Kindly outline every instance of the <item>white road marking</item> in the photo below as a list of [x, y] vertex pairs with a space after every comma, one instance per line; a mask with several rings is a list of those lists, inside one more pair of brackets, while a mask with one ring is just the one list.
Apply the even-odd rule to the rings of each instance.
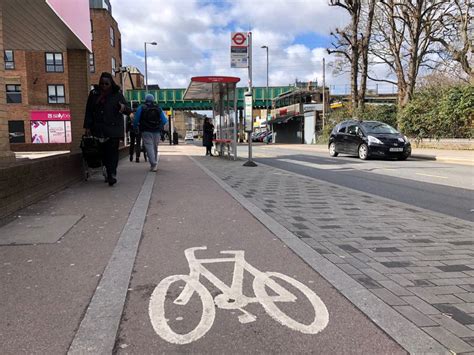
[[295, 164], [312, 168], [315, 168], [323, 170], [334, 170], [349, 169], [353, 169], [355, 168], [355, 164], [320, 164], [303, 161], [296, 160], [290, 159], [277, 159], [280, 161]]
[[[162, 280], [153, 291], [149, 305], [149, 316], [155, 332], [166, 341], [176, 344], [186, 344], [196, 341], [207, 333], [212, 326], [215, 318], [216, 306], [221, 309], [236, 310], [242, 313], [238, 317], [240, 323], [244, 324], [256, 321], [257, 317], [243, 308], [250, 303], [260, 303], [268, 314], [279, 323], [297, 331], [307, 334], [315, 334], [323, 330], [329, 322], [329, 315], [325, 305], [319, 297], [308, 287], [295, 279], [280, 273], [260, 271], [245, 261], [243, 250], [230, 250], [220, 251], [228, 257], [209, 259], [197, 259], [194, 254], [196, 250], [206, 250], [207, 246], [185, 249], [185, 255], [189, 264], [190, 275], [171, 275]], [[200, 297], [202, 305], [202, 313], [200, 322], [193, 330], [185, 334], [176, 333], [171, 328], [165, 316], [165, 304], [169, 288], [177, 281], [184, 281], [186, 285], [183, 290], [173, 303], [179, 305], [186, 305], [195, 292]], [[314, 320], [311, 324], [303, 324], [292, 318], [278, 308], [276, 302], [297, 302], [297, 297], [273, 279], [284, 280], [302, 293], [312, 305], [315, 313]], [[206, 268], [203, 264], [234, 262], [232, 284], [228, 286]], [[243, 292], [243, 279], [245, 270], [254, 276], [253, 288], [255, 297], [245, 296]], [[201, 275], [222, 292], [214, 298], [200, 281]], [[268, 289], [272, 289], [272, 297], [268, 293]], [[175, 319], [181, 320], [182, 316]]]
[[414, 173], [417, 175], [431, 177], [445, 179], [449, 179], [448, 177], [442, 176], [434, 175], [419, 173]]

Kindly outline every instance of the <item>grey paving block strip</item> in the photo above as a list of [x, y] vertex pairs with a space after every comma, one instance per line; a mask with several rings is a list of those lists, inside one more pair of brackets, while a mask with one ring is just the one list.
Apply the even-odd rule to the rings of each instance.
[[148, 173], [137, 199], [132, 209], [126, 224], [122, 231], [119, 239], [85, 315], [69, 349], [68, 354], [112, 354], [119, 325], [136, 256], [156, 175], [155, 173]]
[[[190, 156], [195, 163], [233, 197], [258, 220], [316, 271], [333, 285], [339, 291], [403, 347], [411, 353], [449, 353], [447, 349], [394, 309], [388, 305], [370, 291], [316, 251], [310, 246], [251, 202], [240, 193], [222, 180], [197, 160]], [[414, 317], [419, 314], [414, 310], [409, 314]], [[407, 308], [403, 308], [404, 312], [407, 313]], [[402, 304], [407, 303], [401, 300]]]
[[[355, 190], [262, 164], [254, 169], [242, 169], [240, 162], [231, 162], [215, 159], [209, 160], [196, 158], [259, 208], [264, 207], [262, 203], [270, 198], [273, 202], [273, 209], [270, 216], [298, 237], [315, 251], [319, 253], [377, 296], [391, 302], [401, 303], [397, 296], [425, 315], [441, 313], [456, 320], [460, 325], [474, 315], [469, 305], [474, 294], [474, 245], [465, 242], [472, 239], [473, 223], [376, 196], [370, 196]], [[437, 318], [438, 326], [451, 333], [452, 337], [443, 336], [435, 338], [454, 352], [452, 339], [457, 339], [460, 343], [468, 340], [452, 332], [453, 327], [448, 328]], [[292, 223], [296, 216], [304, 217], [309, 228], [304, 230], [304, 237]], [[412, 314], [394, 304], [392, 307], [409, 320]], [[441, 312], [435, 308], [439, 303], [454, 307]], [[374, 248], [396, 248], [401, 251], [376, 252]], [[320, 227], [328, 224], [341, 226], [339, 229], [325, 230]], [[345, 207], [353, 205], [360, 207], [360, 212], [348, 211]], [[288, 201], [299, 208], [287, 208]], [[295, 190], [299, 195], [298, 201], [294, 201]], [[385, 282], [390, 279], [401, 287]], [[439, 269], [438, 266], [452, 266], [456, 267]], [[450, 289], [437, 286], [458, 286]], [[472, 348], [474, 353], [474, 342], [468, 341]], [[274, 186], [271, 191], [267, 186]], [[342, 244], [346, 250], [340, 248]]]

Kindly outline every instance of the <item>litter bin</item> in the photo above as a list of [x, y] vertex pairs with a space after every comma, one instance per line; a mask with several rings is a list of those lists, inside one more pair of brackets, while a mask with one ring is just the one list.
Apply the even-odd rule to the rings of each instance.
[[173, 132], [173, 143], [174, 145], [178, 145], [178, 134], [175, 130], [175, 132]]

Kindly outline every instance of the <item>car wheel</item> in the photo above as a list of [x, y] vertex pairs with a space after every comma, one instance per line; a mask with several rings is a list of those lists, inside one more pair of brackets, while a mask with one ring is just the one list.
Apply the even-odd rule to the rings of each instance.
[[368, 146], [364, 143], [360, 145], [358, 151], [358, 155], [361, 160], [367, 160], [369, 155]]
[[332, 157], [337, 157], [339, 153], [337, 152], [336, 151], [336, 146], [334, 142], [332, 142], [329, 147], [329, 155]]

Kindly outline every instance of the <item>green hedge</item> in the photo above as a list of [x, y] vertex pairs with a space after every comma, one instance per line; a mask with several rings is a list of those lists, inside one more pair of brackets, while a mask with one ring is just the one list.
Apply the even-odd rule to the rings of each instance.
[[430, 87], [416, 93], [414, 97], [399, 114], [398, 119], [399, 128], [406, 134], [419, 140], [426, 138], [472, 138], [473, 134], [472, 125], [472, 120], [474, 116], [474, 87], [469, 85], [447, 87]]

